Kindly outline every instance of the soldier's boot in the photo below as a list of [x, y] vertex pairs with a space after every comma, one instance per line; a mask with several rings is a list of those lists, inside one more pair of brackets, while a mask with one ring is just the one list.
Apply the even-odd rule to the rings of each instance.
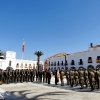
[[81, 83], [81, 89], [83, 89], [83, 83]]

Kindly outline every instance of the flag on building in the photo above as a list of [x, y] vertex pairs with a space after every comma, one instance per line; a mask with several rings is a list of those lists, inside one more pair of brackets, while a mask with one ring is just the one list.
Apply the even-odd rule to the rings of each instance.
[[22, 52], [24, 52], [25, 45], [25, 41], [23, 41], [22, 46]]

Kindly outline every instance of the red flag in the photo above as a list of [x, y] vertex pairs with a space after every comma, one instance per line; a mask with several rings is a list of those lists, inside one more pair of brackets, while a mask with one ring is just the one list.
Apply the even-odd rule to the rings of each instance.
[[23, 40], [22, 47], [22, 52], [24, 52], [25, 42]]

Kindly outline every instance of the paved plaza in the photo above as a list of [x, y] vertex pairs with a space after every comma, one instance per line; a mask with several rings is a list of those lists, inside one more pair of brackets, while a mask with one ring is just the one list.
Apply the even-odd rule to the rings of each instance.
[[80, 86], [75, 87], [71, 88], [71, 87], [66, 85], [66, 80], [64, 80], [65, 82], [65, 86], [60, 86], [60, 82], [59, 85], [55, 86], [54, 83], [54, 78], [52, 78], [51, 83], [50, 85], [49, 85], [45, 83], [34, 82], [34, 83], [29, 82], [27, 83], [23, 82], [25, 83], [10, 84], [6, 84], [0, 85], [0, 100], [100, 100], [100, 91], [96, 90], [92, 92], [89, 90], [91, 90], [90, 87], [88, 89], [84, 88], [86, 89], [80, 89]]

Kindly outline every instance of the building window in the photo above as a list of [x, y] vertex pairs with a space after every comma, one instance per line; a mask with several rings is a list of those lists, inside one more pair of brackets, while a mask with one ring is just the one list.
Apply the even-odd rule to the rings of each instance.
[[21, 62], [20, 68], [23, 68], [23, 64]]
[[66, 59], [65, 65], [69, 65], [68, 64]]
[[61, 64], [63, 67], [63, 60]]
[[83, 65], [83, 62], [81, 58], [79, 61], [79, 65]]
[[54, 72], [56, 69], [56, 67], [54, 67]]
[[96, 62], [99, 63], [100, 63], [100, 56], [97, 56]]
[[92, 57], [88, 57], [88, 63], [92, 63]]
[[75, 65], [75, 63], [73, 59], [71, 62], [71, 65]]
[[25, 68], [27, 68], [27, 64], [25, 64]]
[[31, 63], [30, 65], [29, 63], [29, 68], [32, 69]]
[[12, 62], [10, 61], [9, 61], [9, 65], [10, 67]]
[[57, 65], [59, 66], [59, 60]]
[[56, 62], [54, 62], [54, 66], [56, 66]]
[[17, 62], [16, 67], [17, 68], [19, 68], [19, 64]]

